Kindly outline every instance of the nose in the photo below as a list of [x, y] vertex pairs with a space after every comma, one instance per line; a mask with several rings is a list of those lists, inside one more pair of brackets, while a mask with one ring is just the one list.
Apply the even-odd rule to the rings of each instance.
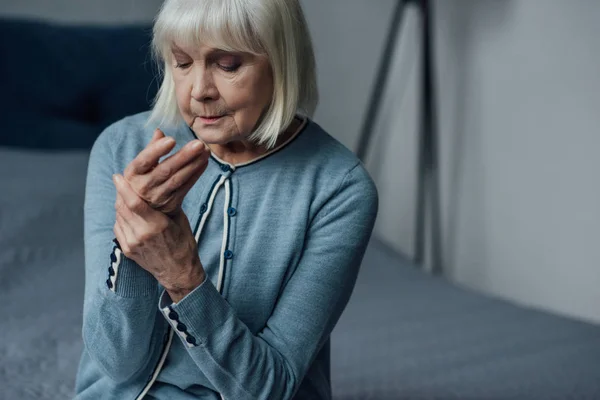
[[193, 74], [193, 79], [191, 96], [196, 100], [200, 102], [204, 102], [218, 99], [219, 93], [215, 83], [211, 72], [209, 68], [197, 67]]

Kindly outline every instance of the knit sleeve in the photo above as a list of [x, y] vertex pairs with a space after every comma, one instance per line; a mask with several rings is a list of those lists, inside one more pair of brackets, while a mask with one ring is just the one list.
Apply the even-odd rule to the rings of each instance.
[[84, 212], [85, 274], [85, 288], [83, 318], [83, 339], [86, 350], [91, 358], [107, 376], [118, 382], [127, 381], [145, 368], [151, 361], [152, 349], [156, 344], [152, 334], [155, 324], [158, 320], [155, 305], [158, 298], [158, 283], [151, 275], [134, 262], [123, 255], [114, 237], [115, 209], [116, 190], [112, 181], [115, 170], [111, 148], [111, 143], [118, 129], [113, 125], [103, 132], [96, 141], [91, 152], [87, 176]]
[[314, 218], [307, 233], [301, 258], [293, 274], [284, 287], [273, 311], [264, 328], [255, 336], [237, 316], [232, 308], [208, 279], [178, 303], [171, 304], [164, 291], [160, 306], [166, 319], [172, 324], [193, 360], [225, 399], [292, 399], [322, 346], [326, 342], [350, 298], [367, 244], [371, 235], [378, 208], [377, 189], [360, 163], [345, 175], [339, 184], [338, 190], [332, 195]]

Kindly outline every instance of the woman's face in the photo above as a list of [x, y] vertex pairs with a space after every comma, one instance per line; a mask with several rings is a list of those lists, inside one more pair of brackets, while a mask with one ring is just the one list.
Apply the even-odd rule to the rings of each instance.
[[273, 88], [272, 72], [267, 57], [242, 53], [229, 52], [204, 46], [198, 47], [187, 47], [172, 45], [172, 69], [178, 106], [182, 116], [198, 137], [208, 144], [224, 145], [233, 141], [242, 140], [252, 133], [264, 111], [269, 107], [272, 98]]

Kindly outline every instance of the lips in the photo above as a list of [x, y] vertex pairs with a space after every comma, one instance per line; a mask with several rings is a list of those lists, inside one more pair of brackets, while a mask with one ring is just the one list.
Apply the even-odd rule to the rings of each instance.
[[199, 116], [198, 118], [205, 124], [212, 124], [217, 122], [220, 121], [223, 116]]

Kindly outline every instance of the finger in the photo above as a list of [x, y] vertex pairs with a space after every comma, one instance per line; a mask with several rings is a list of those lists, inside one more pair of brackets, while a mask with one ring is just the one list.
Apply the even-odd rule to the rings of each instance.
[[130, 248], [129, 247], [129, 236], [125, 232], [122, 226], [122, 222], [119, 221], [121, 217], [117, 216], [113, 229], [113, 231], [118, 242], [119, 242], [121, 251], [127, 256], [129, 253]]
[[116, 222], [115, 226], [118, 228], [120, 236], [125, 240], [119, 240], [119, 237], [117, 237], [120, 243], [126, 242], [128, 245], [135, 236], [129, 224], [125, 218], [120, 214], [116, 212]]
[[151, 140], [150, 143], [153, 143], [166, 136], [164, 134], [158, 127], [154, 132]]
[[123, 204], [122, 197], [117, 200], [119, 204], [117, 208], [116, 219], [127, 239], [127, 247], [129, 252], [136, 252], [141, 244], [153, 237], [156, 232], [163, 232], [168, 226], [169, 222], [167, 217], [160, 212], [154, 211], [147, 217], [143, 217], [129, 210], [127, 206]]
[[148, 144], [135, 158], [126, 168], [124, 174], [129, 179], [135, 175], [142, 175], [152, 170], [157, 165], [160, 158], [170, 152], [174, 147], [176, 143], [174, 139], [170, 137], [164, 137]]
[[138, 225], [134, 225], [129, 221], [121, 215], [117, 213], [116, 217], [116, 221], [121, 231], [125, 238], [125, 248], [121, 249], [126, 253], [126, 257], [127, 256], [131, 255], [131, 252], [138, 247], [140, 242], [138, 233], [136, 232], [135, 228], [140, 226]]
[[195, 170], [191, 177], [189, 177], [187, 181], [181, 185], [179, 189], [178, 189], [182, 198], [186, 196], [189, 191], [194, 185], [207, 168], [208, 163], [206, 161], [206, 163]]
[[[149, 205], [141, 198], [137, 194], [131, 187], [130, 185], [124, 177], [116, 173], [113, 177], [114, 184], [125, 206], [120, 208], [126, 208], [133, 213], [145, 218], [150, 217], [153, 211]], [[126, 213], [126, 210], [122, 211]]]
[[189, 191], [194, 185], [206, 169], [208, 164], [207, 159], [203, 160], [196, 160], [183, 168], [172, 178], [160, 187], [156, 189], [158, 193], [156, 200], [150, 203], [150, 206], [168, 215], [170, 215], [180, 207], [183, 200]]
[[152, 186], [158, 186], [175, 176], [179, 170], [187, 166], [196, 160], [201, 159], [201, 160], [208, 159], [209, 153], [207, 147], [199, 140], [193, 140], [176, 153], [170, 156], [158, 164], [151, 173], [151, 182], [147, 182]]
[[176, 191], [183, 192], [183, 197], [195, 183], [204, 172], [206, 170], [208, 163], [208, 155], [203, 155], [198, 158], [193, 160], [179, 170], [157, 190], [163, 190], [163, 193], [168, 194]]
[[130, 210], [125, 203], [121, 195], [118, 192], [117, 199], [115, 203], [116, 215], [117, 220], [121, 225], [123, 231], [127, 233], [127, 237], [130, 243], [137, 238], [137, 230], [145, 225], [145, 220], [141, 217]]
[[[123, 175], [132, 186], [138, 195], [149, 202], [148, 194], [158, 183], [154, 182], [153, 178], [148, 175], [157, 165], [163, 153], [159, 148], [166, 140], [170, 141], [158, 127], [154, 132], [150, 142], [146, 147], [126, 168]], [[168, 145], [166, 151], [173, 150]], [[159, 149], [158, 153], [151, 149]], [[140, 173], [143, 171], [148, 171], [145, 173]]]
[[116, 220], [122, 231], [127, 241], [127, 243], [132, 243], [136, 236], [135, 232], [132, 225], [130, 224], [129, 220], [119, 213], [117, 213], [116, 216]]
[[122, 218], [128, 225], [130, 220], [134, 224], [134, 213], [128, 208], [119, 192], [117, 192], [117, 197], [115, 203], [115, 208], [117, 216]]

